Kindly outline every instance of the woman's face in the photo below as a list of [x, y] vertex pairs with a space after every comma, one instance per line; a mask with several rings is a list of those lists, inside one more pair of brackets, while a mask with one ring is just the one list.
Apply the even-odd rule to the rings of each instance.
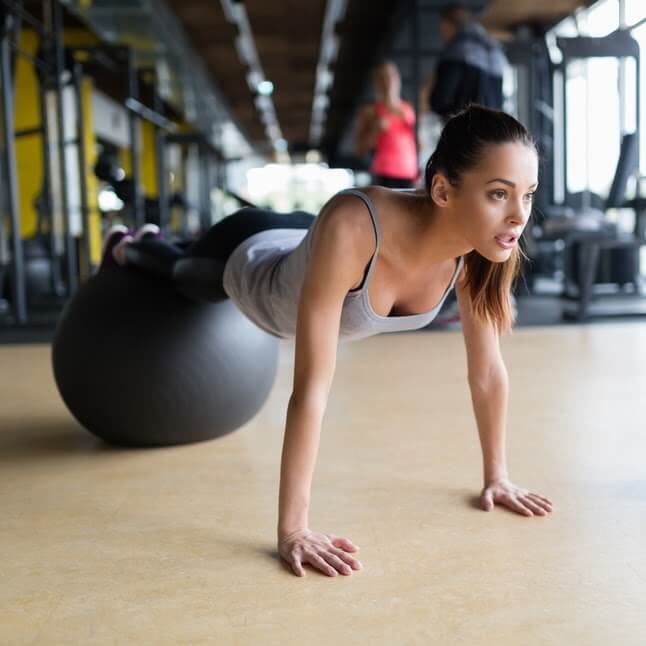
[[398, 70], [392, 63], [387, 63], [380, 66], [374, 73], [374, 82], [376, 94], [383, 97], [387, 97], [393, 94], [398, 94], [400, 90], [401, 82]]
[[533, 196], [538, 184], [538, 160], [535, 150], [521, 143], [508, 143], [490, 146], [478, 165], [463, 175], [461, 187], [452, 191], [452, 210], [457, 214], [456, 223], [464, 237], [478, 253], [492, 262], [504, 262], [510, 257], [528, 221], [532, 210]]

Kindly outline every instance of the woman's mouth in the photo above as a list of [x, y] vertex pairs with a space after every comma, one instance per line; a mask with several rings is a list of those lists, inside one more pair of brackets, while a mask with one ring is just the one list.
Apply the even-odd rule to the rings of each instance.
[[499, 246], [505, 249], [512, 249], [516, 245], [517, 241], [516, 236], [506, 235], [498, 235], [500, 236], [495, 236], [495, 240]]

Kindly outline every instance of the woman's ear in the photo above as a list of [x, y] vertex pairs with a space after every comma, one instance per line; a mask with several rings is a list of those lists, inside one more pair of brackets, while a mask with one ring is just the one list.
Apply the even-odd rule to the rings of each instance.
[[437, 206], [444, 207], [448, 207], [449, 187], [448, 179], [441, 173], [437, 173], [433, 176], [430, 194], [433, 200]]

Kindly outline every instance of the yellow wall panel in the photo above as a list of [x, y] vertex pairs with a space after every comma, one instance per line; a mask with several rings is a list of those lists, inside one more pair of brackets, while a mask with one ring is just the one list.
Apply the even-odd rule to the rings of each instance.
[[97, 178], [93, 171], [97, 158], [97, 148], [93, 125], [92, 102], [93, 81], [89, 78], [83, 78], [81, 88], [81, 107], [84, 118], [84, 128], [82, 145], [85, 154], [86, 166], [85, 172], [87, 189], [87, 198], [89, 229], [85, 234], [89, 236], [90, 248], [90, 261], [92, 265], [98, 265], [101, 257], [101, 240], [102, 234], [100, 212], [98, 206], [98, 194], [99, 186]]
[[154, 198], [158, 197], [158, 184], [157, 179], [155, 133], [154, 127], [150, 122], [142, 120], [141, 122], [143, 138], [142, 139], [142, 185], [144, 194], [150, 198]]
[[[34, 206], [34, 201], [43, 188], [43, 148], [42, 137], [39, 133], [16, 138], [16, 159], [18, 179], [18, 193], [20, 214], [21, 234], [22, 238], [31, 238], [36, 234], [37, 224], [37, 212]], [[15, 130], [31, 129], [41, 125], [41, 115], [39, 95], [40, 88], [34, 65], [23, 57], [17, 56], [15, 87]], [[39, 43], [38, 35], [32, 30], [21, 30], [19, 38], [19, 47], [30, 54], [35, 56]]]

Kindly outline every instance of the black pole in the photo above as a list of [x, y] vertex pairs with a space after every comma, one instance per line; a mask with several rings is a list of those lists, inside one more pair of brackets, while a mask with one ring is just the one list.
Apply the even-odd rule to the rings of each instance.
[[42, 24], [23, 7], [23, 2], [14, 2], [11, 0], [1, 0], [0, 4], [5, 7], [9, 14], [25, 22], [41, 36], [45, 36], [45, 30]]
[[89, 277], [94, 268], [91, 260], [91, 233], [90, 212], [88, 201], [87, 172], [89, 172], [85, 152], [85, 117], [83, 109], [82, 92], [83, 71], [80, 62], [74, 63], [74, 90], [76, 109], [76, 115], [77, 145], [79, 165], [79, 173], [81, 197], [80, 203], [82, 216], [83, 228], [83, 247], [85, 255], [84, 272], [86, 277]]
[[26, 289], [24, 261], [20, 225], [17, 183], [16, 156], [14, 134], [14, 109], [13, 80], [11, 72], [11, 55], [8, 37], [3, 31], [2, 40], [0, 47], [0, 85], [2, 89], [2, 105], [3, 128], [5, 136], [5, 160], [4, 164], [6, 192], [6, 200], [11, 222], [11, 236], [13, 259], [12, 286], [13, 295], [12, 304], [15, 319], [18, 324], [25, 324], [27, 320]]
[[[165, 134], [161, 127], [157, 124], [153, 124], [154, 132], [156, 168], [159, 208], [159, 225], [161, 230], [166, 232], [170, 223], [169, 212], [169, 208], [166, 155]], [[157, 79], [156, 74], [154, 71], [152, 75], [153, 91], [153, 106], [155, 111], [159, 114], [163, 116], [163, 103], [157, 91]]]
[[51, 175], [52, 171], [50, 161], [51, 146], [46, 98], [46, 92], [48, 84], [47, 79], [52, 73], [51, 69], [40, 74], [41, 85], [39, 95], [39, 101], [41, 117], [41, 128], [43, 159], [43, 183], [42, 206], [48, 226], [49, 247], [51, 260], [50, 286], [53, 294], [60, 294], [62, 290], [61, 271], [59, 264], [55, 259], [56, 241], [56, 233], [53, 220], [52, 179]]
[[[4, 218], [9, 209], [6, 203], [6, 198], [7, 192], [5, 188], [6, 177], [5, 170], [5, 146], [4, 119], [3, 115], [4, 111], [4, 102], [0, 97], [0, 288], [2, 285], [5, 268], [10, 264], [10, 258], [4, 223]], [[0, 308], [5, 303], [0, 292]], [[0, 82], [2, 81], [0, 68]]]
[[63, 109], [63, 77], [65, 65], [62, 37], [62, 10], [57, 0], [51, 0], [53, 39], [55, 58], [55, 91], [57, 110], [57, 114], [59, 161], [61, 189], [61, 202], [63, 215], [65, 246], [67, 257], [68, 296], [74, 294], [78, 287], [78, 270], [76, 242], [72, 234], [72, 223], [67, 188], [67, 172], [66, 147]]
[[198, 161], [200, 173], [199, 175], [200, 211], [200, 225], [203, 230], [207, 229], [212, 225], [211, 210], [210, 187], [211, 182], [210, 161], [210, 156], [206, 146], [203, 142], [198, 142]]
[[420, 81], [420, 55], [419, 32], [421, 24], [421, 14], [418, 0], [412, 0], [411, 5], [411, 17], [408, 19], [411, 20], [412, 38], [411, 44], [412, 56], [412, 77], [414, 108], [415, 115], [414, 138], [418, 161], [419, 166], [419, 120], [420, 112], [419, 107], [420, 99], [419, 95]]
[[[0, 122], [0, 286], [2, 286], [6, 270], [11, 261], [4, 222], [5, 213], [8, 212], [8, 207], [5, 202], [7, 193], [5, 189], [6, 176], [4, 166], [5, 162], [4, 133], [4, 118]], [[2, 294], [0, 290], [0, 312], [6, 308], [6, 301], [2, 298]], [[2, 104], [0, 102], [0, 116], [3, 111]]]
[[[131, 153], [131, 159], [132, 205], [134, 222], [137, 229], [144, 224], [145, 220], [143, 197], [141, 186], [140, 158], [141, 154], [139, 132], [139, 119], [136, 113], [132, 110], [128, 110]], [[127, 50], [127, 91], [128, 97], [137, 100], [138, 98], [138, 88], [137, 73], [134, 63], [134, 55], [132, 50]]]

